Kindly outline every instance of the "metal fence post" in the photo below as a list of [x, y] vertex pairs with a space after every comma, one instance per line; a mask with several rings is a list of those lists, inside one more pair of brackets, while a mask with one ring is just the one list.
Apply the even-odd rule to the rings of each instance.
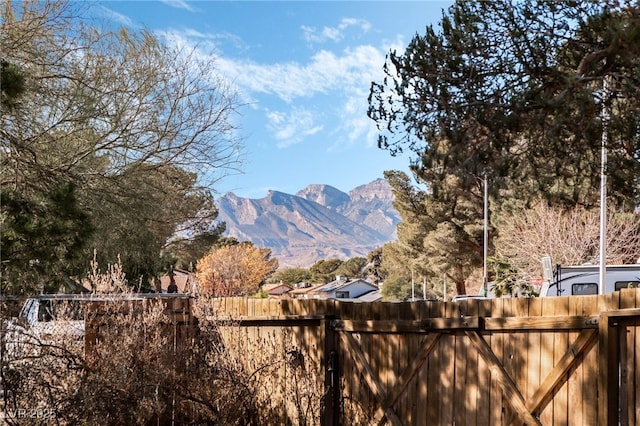
[[337, 333], [333, 328], [331, 319], [326, 319], [322, 321], [324, 330], [324, 349], [323, 354], [325, 371], [324, 380], [325, 393], [321, 421], [322, 426], [336, 426], [340, 424], [340, 372]]

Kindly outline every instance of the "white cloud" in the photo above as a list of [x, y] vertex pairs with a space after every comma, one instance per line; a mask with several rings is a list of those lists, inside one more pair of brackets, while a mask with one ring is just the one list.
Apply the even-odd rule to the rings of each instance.
[[323, 130], [323, 126], [316, 124], [315, 115], [310, 111], [300, 108], [295, 108], [288, 112], [276, 111], [267, 111], [266, 114], [268, 121], [267, 129], [272, 133], [274, 138], [278, 141], [277, 148], [284, 148], [302, 142], [305, 137], [313, 135]]
[[290, 103], [297, 98], [307, 98], [320, 93], [325, 94], [335, 91], [339, 93], [352, 92], [354, 87], [368, 86], [370, 81], [381, 71], [384, 60], [384, 52], [371, 46], [359, 46], [352, 49], [347, 49], [339, 55], [326, 50], [320, 51], [311, 57], [307, 64], [293, 62], [273, 64], [260, 64], [250, 61], [236, 61], [223, 58], [219, 58], [218, 64], [222, 72], [238, 85], [251, 92], [275, 95], [283, 101]]
[[195, 12], [198, 10], [197, 9], [190, 5], [187, 1], [183, 0], [161, 0], [161, 2], [168, 6], [180, 9], [183, 9], [191, 12]]
[[354, 88], [366, 86], [367, 93], [371, 81], [379, 79], [382, 75], [382, 67], [387, 52], [391, 49], [402, 51], [404, 44], [400, 38], [390, 41], [385, 41], [383, 46], [379, 48], [369, 45], [361, 45], [348, 48], [338, 53], [322, 49], [310, 57], [307, 63], [295, 62], [291, 61], [272, 64], [265, 64], [247, 60], [238, 60], [223, 56], [218, 44], [222, 40], [231, 40], [235, 46], [246, 49], [244, 42], [237, 36], [227, 33], [205, 33], [191, 29], [180, 30], [170, 29], [156, 32], [171, 45], [182, 47], [196, 46], [203, 56], [217, 55], [216, 64], [219, 71], [238, 86], [249, 93], [273, 94], [285, 102], [291, 102], [297, 98], [307, 98], [319, 93], [325, 94], [333, 90], [352, 92]]
[[102, 11], [103, 14], [106, 18], [116, 22], [121, 25], [131, 28], [135, 28], [137, 27], [131, 19], [127, 16], [117, 12], [101, 5], [99, 7]]
[[[377, 132], [374, 122], [366, 116], [368, 95], [371, 82], [382, 80], [385, 55], [392, 48], [402, 51], [404, 44], [400, 38], [385, 41], [382, 48], [364, 44], [350, 47], [338, 52], [321, 50], [310, 56], [305, 63], [292, 61], [268, 64], [247, 60], [237, 60], [224, 56], [217, 56], [214, 42], [222, 36], [218, 34], [209, 34], [188, 30], [167, 32], [165, 37], [178, 45], [190, 44], [197, 45], [202, 56], [210, 58], [215, 55], [215, 71], [224, 77], [236, 87], [244, 102], [254, 109], [266, 111], [267, 129], [276, 141], [279, 148], [285, 148], [301, 142], [307, 137], [330, 128], [334, 145], [331, 149], [340, 149], [356, 143], [366, 143], [367, 147], [375, 144]], [[280, 107], [267, 110], [258, 103], [274, 96], [291, 108]], [[323, 107], [321, 116], [310, 111]], [[329, 106], [321, 103], [328, 97], [332, 98]], [[205, 52], [202, 48], [211, 42], [211, 49]], [[314, 105], [307, 105], [311, 99]]]
[[365, 140], [368, 146], [371, 146], [375, 140], [375, 136], [377, 132], [374, 122], [366, 114], [368, 106], [366, 96], [358, 97], [354, 96], [347, 100], [344, 106], [344, 116], [347, 118], [344, 123], [345, 130], [349, 143], [352, 144], [358, 141]]
[[[306, 64], [293, 62], [268, 65], [246, 61], [238, 62], [222, 58], [218, 62], [223, 74], [229, 76], [242, 91], [252, 96], [274, 95], [286, 103], [295, 107], [288, 116], [285, 112], [272, 113], [267, 117], [269, 121], [269, 130], [278, 141], [278, 148], [284, 148], [301, 142], [310, 135], [309, 128], [317, 131], [331, 127], [333, 144], [328, 150], [341, 150], [353, 144], [364, 143], [370, 147], [375, 145], [377, 133], [374, 122], [367, 117], [366, 112], [368, 107], [367, 98], [371, 81], [380, 81], [383, 77], [382, 68], [385, 58], [386, 51], [371, 46], [361, 45], [336, 53], [325, 50], [320, 51], [313, 55]], [[299, 106], [318, 95], [329, 96], [334, 99], [330, 110], [323, 110], [323, 123], [318, 116], [312, 122], [308, 112], [301, 111]]]
[[315, 27], [301, 26], [304, 40], [310, 43], [322, 43], [328, 41], [328, 40], [336, 42], [343, 40], [345, 36], [344, 32], [350, 27], [354, 27], [358, 28], [363, 32], [368, 32], [372, 25], [367, 21], [362, 19], [348, 18], [343, 18], [337, 27], [324, 27], [319, 32]]
[[243, 51], [248, 48], [242, 39], [236, 35], [226, 32], [217, 33], [207, 32], [202, 32], [191, 28], [181, 29], [176, 29], [170, 28], [165, 30], [159, 30], [155, 32], [157, 36], [166, 41], [169, 45], [187, 49], [196, 48], [202, 56], [222, 55], [221, 44], [224, 42], [230, 42], [237, 51]]

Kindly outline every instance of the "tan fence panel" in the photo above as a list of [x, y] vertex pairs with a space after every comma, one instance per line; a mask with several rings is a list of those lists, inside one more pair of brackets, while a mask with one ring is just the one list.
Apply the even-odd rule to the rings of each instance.
[[[311, 300], [288, 300], [220, 299], [213, 302], [220, 318], [235, 318], [233, 325], [245, 340], [235, 347], [248, 359], [298, 350], [303, 354], [307, 372], [313, 373], [316, 392], [322, 394], [320, 403], [313, 406], [322, 412], [305, 424], [480, 425], [574, 425], [619, 424], [638, 425], [640, 421], [640, 334], [637, 329], [640, 322], [640, 290], [629, 289], [603, 296], [474, 300], [455, 302], [369, 303]], [[300, 389], [290, 382], [298, 370], [286, 363], [275, 368], [273, 379], [265, 391], [282, 402], [281, 417], [268, 424], [301, 424], [296, 417], [301, 409], [290, 401]], [[332, 374], [336, 358], [339, 376]]]

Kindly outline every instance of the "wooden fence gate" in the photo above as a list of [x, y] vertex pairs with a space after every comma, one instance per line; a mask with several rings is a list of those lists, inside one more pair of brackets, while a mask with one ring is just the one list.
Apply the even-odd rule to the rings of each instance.
[[[321, 393], [320, 414], [314, 419], [318, 424], [468, 425], [640, 425], [640, 290], [624, 290], [611, 295], [549, 298], [474, 300], [456, 302], [358, 303], [330, 301], [219, 299], [215, 302], [219, 318], [234, 318], [245, 334], [245, 344], [238, 346], [246, 356], [265, 351], [265, 339], [271, 339], [273, 346], [291, 354], [292, 348], [306, 355], [307, 371], [316, 370]], [[272, 424], [300, 424], [293, 405], [286, 400], [287, 377], [293, 373], [292, 366], [284, 366], [269, 393], [284, 397], [282, 417]]]

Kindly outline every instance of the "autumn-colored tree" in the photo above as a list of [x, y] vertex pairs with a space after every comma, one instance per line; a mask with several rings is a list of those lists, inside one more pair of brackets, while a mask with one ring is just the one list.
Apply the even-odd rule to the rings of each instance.
[[263, 281], [278, 268], [278, 260], [271, 257], [271, 249], [260, 249], [247, 241], [239, 244], [214, 248], [197, 263], [197, 271], [196, 275], [202, 291], [217, 297], [241, 296], [255, 293]]

